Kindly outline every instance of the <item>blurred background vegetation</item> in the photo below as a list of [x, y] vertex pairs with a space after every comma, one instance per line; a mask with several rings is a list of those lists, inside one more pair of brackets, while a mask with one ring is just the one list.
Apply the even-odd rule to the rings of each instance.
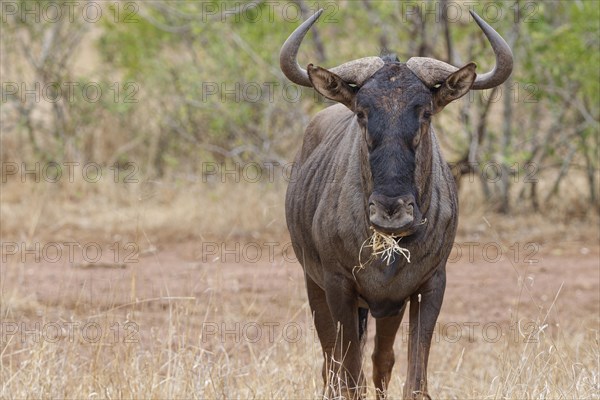
[[[22, 1], [0, 0], [0, 235], [3, 252], [0, 267], [0, 314], [8, 323], [0, 338], [0, 398], [50, 397], [167, 398], [315, 398], [320, 391], [321, 350], [312, 328], [301, 268], [292, 260], [284, 215], [285, 178], [310, 118], [330, 103], [286, 80], [279, 69], [279, 48], [287, 36], [306, 18], [322, 6], [324, 14], [305, 39], [298, 61], [330, 67], [348, 60], [392, 51], [403, 61], [413, 56], [430, 56], [459, 65], [475, 60], [481, 73], [492, 68], [493, 51], [467, 12], [472, 8], [504, 36], [515, 53], [513, 77], [496, 89], [471, 93], [435, 116], [433, 124], [460, 188], [460, 222], [456, 241], [459, 252], [451, 269], [445, 305], [430, 363], [430, 392], [442, 398], [598, 398], [598, 304], [600, 60], [600, 2], [596, 0], [534, 1], [313, 1], [309, 0], [201, 1]], [[50, 340], [57, 322], [71, 331], [98, 322], [107, 335], [98, 341], [63, 338]], [[300, 341], [267, 339], [276, 320], [277, 332], [297, 322], [307, 334]], [[130, 324], [139, 322], [141, 343], [116, 342], [112, 333], [127, 335]], [[234, 340], [229, 331], [233, 326], [270, 328], [256, 344], [253, 329]], [[400, 397], [406, 364], [398, 361], [390, 397]], [[102, 247], [102, 262], [88, 262], [83, 249]], [[220, 333], [204, 341], [203, 324], [222, 327]], [[404, 326], [395, 354], [403, 355], [409, 327]], [[41, 321], [46, 340], [34, 340], [36, 322]], [[7, 331], [11, 320], [18, 321], [22, 338]], [[248, 261], [256, 247], [263, 249], [261, 261]], [[19, 246], [21, 251], [10, 256], [7, 245]], [[207, 250], [206, 244], [220, 247], [220, 255]], [[62, 257], [53, 258], [52, 248], [63, 249]]]
[[[482, 73], [493, 66], [493, 54], [484, 36], [467, 13], [473, 8], [506, 38], [516, 56], [513, 77], [496, 89], [473, 93], [437, 116], [434, 125], [462, 191], [466, 181], [473, 182], [485, 209], [502, 213], [539, 212], [560, 209], [562, 218], [581, 218], [598, 213], [600, 90], [600, 3], [596, 1], [557, 1], [463, 2], [431, 1], [405, 2], [368, 0], [331, 2], [300, 0], [292, 2], [157, 1], [143, 2], [90, 2], [101, 11], [99, 17], [86, 1], [73, 6], [71, 19], [63, 6], [61, 19], [56, 16], [56, 3], [43, 1], [3, 2], [1, 43], [2, 103], [1, 120], [2, 162], [92, 162], [126, 171], [133, 162], [140, 179], [158, 181], [202, 181], [208, 162], [232, 165], [282, 166], [292, 161], [310, 117], [328, 103], [308, 89], [299, 89], [284, 78], [278, 68], [278, 50], [289, 33], [320, 6], [326, 11], [305, 42], [298, 60], [303, 64], [314, 63], [329, 67], [350, 59], [392, 51], [404, 62], [411, 56], [430, 56], [459, 65], [474, 60]], [[22, 10], [39, 10], [40, 20]], [[38, 100], [26, 92], [32, 89], [42, 94]]]

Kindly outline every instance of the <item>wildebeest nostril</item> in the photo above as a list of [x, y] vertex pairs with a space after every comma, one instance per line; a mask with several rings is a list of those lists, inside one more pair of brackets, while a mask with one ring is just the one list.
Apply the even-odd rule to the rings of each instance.
[[412, 216], [414, 212], [414, 202], [412, 199], [408, 200], [403, 200], [402, 198], [398, 198], [397, 203], [397, 207], [394, 212], [398, 212], [403, 211], [403, 212]]

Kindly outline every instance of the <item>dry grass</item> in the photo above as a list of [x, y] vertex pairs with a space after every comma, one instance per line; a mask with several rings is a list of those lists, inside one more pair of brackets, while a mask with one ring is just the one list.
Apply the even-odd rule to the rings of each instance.
[[362, 262], [362, 253], [364, 248], [371, 248], [371, 257], [366, 262], [367, 265], [373, 257], [380, 258], [388, 265], [394, 261], [396, 255], [403, 256], [409, 264], [410, 262], [410, 251], [407, 249], [400, 246], [399, 241], [401, 240], [401, 236], [390, 235], [385, 233], [380, 232], [371, 228], [373, 232], [371, 236], [365, 240], [359, 251], [360, 269], [364, 268], [365, 266]]
[[[259, 306], [259, 317], [252, 317], [244, 312], [244, 304], [255, 301], [255, 292], [239, 294], [228, 304], [218, 302], [233, 295], [227, 281], [211, 286], [216, 301], [208, 301], [200, 295], [183, 298], [164, 297], [123, 307], [115, 306], [99, 314], [94, 310], [80, 306], [66, 314], [61, 326], [69, 322], [76, 324], [75, 334], [64, 332], [54, 344], [54, 331], [48, 330], [41, 339], [35, 340], [33, 335], [3, 335], [0, 362], [0, 396], [10, 398], [201, 398], [212, 399], [235, 398], [316, 398], [320, 392], [321, 351], [312, 327], [306, 304], [296, 304], [287, 308], [264, 304]], [[599, 397], [600, 375], [598, 368], [599, 351], [597, 319], [570, 322], [550, 330], [543, 312], [536, 316], [522, 316], [537, 318], [540, 329], [521, 332], [502, 329], [511, 333], [489, 341], [480, 330], [455, 341], [456, 334], [447, 336], [441, 329], [436, 333], [430, 361], [430, 392], [437, 398], [460, 399], [515, 399], [542, 398], [591, 399]], [[27, 305], [3, 295], [3, 321], [26, 321], [30, 330], [36, 319], [42, 324], [56, 321], [48, 307], [37, 305], [44, 311], [36, 318], [25, 318]], [[391, 399], [400, 397], [405, 371], [406, 329], [397, 336], [396, 352], [398, 361], [391, 385]], [[104, 335], [96, 342], [82, 338], [81, 327], [91, 322], [100, 327]], [[263, 334], [259, 339], [252, 329], [235, 328], [235, 323], [260, 325]], [[297, 341], [297, 331], [285, 333], [281, 327], [292, 324], [303, 333]], [[265, 327], [275, 320], [280, 322], [270, 338]], [[369, 381], [369, 397], [374, 397], [374, 389]], [[370, 373], [370, 362], [364, 361], [368, 377]], [[162, 303], [160, 313], [152, 306], [156, 303]], [[217, 334], [207, 330], [207, 326], [217, 327]], [[127, 328], [127, 321], [134, 323], [136, 328]], [[372, 350], [370, 340], [366, 350], [369, 354]]]
[[[48, 301], [20, 284], [35, 279], [21, 263], [4, 263], [0, 291], [2, 326], [0, 341], [0, 397], [13, 398], [261, 398], [316, 398], [321, 393], [321, 350], [313, 330], [298, 265], [293, 265], [283, 278], [257, 274], [266, 266], [225, 265], [213, 260], [189, 271], [183, 288], [165, 283], [177, 260], [159, 265], [163, 273], [145, 285], [156, 285], [155, 296], [139, 292], [143, 280], [137, 275], [148, 264], [143, 260], [133, 269], [114, 272], [123, 288], [114, 286], [102, 293], [101, 302], [86, 301], [85, 286], [74, 300], [67, 296], [68, 282]], [[141, 250], [157, 248], [168, 252], [176, 242], [217, 238], [224, 241], [279, 240], [286, 235], [283, 211], [284, 183], [206, 183], [173, 179], [169, 181], [126, 184], [106, 180], [95, 184], [80, 182], [42, 183], [38, 184], [9, 181], [2, 189], [1, 230], [3, 241], [49, 242], [94, 240], [103, 243], [135, 241]], [[507, 310], [497, 317], [504, 334], [496, 341], [487, 340], [480, 330], [455, 342], [440, 330], [430, 356], [430, 391], [436, 398], [465, 399], [600, 398], [599, 331], [597, 314], [581, 319], [567, 309], [557, 313], [555, 303], [541, 310], [529, 299], [516, 298], [513, 305], [536, 310], [516, 314]], [[488, 213], [483, 207], [463, 207], [459, 240], [491, 238], [501, 241], [540, 240], [559, 248], [570, 245], [556, 238], [578, 241], [598, 234], [594, 217], [576, 226], [540, 215], [523, 215], [510, 219]], [[406, 337], [401, 333], [396, 345], [397, 365], [390, 388], [391, 398], [400, 398], [405, 374]], [[62, 329], [57, 340], [51, 326], [41, 340], [33, 334], [11, 334], [12, 323], [25, 323], [26, 330], [58, 323], [61, 328], [75, 325], [74, 333]], [[82, 328], [90, 322], [104, 333], [96, 342], [82, 336]], [[537, 330], [511, 330], [521, 320], [535, 321]], [[253, 324], [258, 324], [262, 337], [253, 336]], [[369, 381], [368, 395], [374, 398], [374, 389]], [[73, 272], [65, 267], [65, 283]], [[365, 361], [366, 374], [370, 376], [370, 361]], [[461, 195], [473, 202], [473, 192]], [[233, 278], [231, 268], [242, 270]], [[272, 285], [269, 289], [259, 286], [267, 281]], [[273, 263], [288, 267], [280, 258]], [[373, 351], [369, 340], [367, 354]], [[274, 326], [271, 338], [268, 326]], [[302, 335], [291, 337], [299, 329]]]
[[141, 179], [136, 183], [114, 183], [112, 175], [94, 184], [81, 180], [71, 183], [67, 181], [56, 183], [10, 181], [2, 187], [1, 234], [6, 239], [34, 241], [65, 241], [82, 238], [110, 243], [116, 240], [126, 241], [133, 240], [139, 243], [167, 242], [193, 238], [253, 239], [281, 234], [286, 229], [283, 211], [283, 200], [285, 187], [282, 183], [231, 181], [213, 183], [181, 180], [145, 181]]
[[[84, 340], [72, 342], [67, 338], [56, 344], [41, 340], [37, 343], [16, 343], [20, 338], [3, 344], [1, 387], [2, 396], [11, 398], [40, 397], [49, 398], [242, 398], [289, 398], [291, 393], [303, 398], [312, 397], [313, 390], [304, 383], [311, 380], [314, 358], [306, 357], [305, 348], [285, 342], [256, 346], [246, 343], [242, 343], [228, 350], [223, 347], [207, 350], [197, 331], [191, 332], [186, 326], [184, 315], [190, 312], [190, 307], [176, 310], [168, 310], [169, 318], [150, 338], [145, 338], [143, 342], [125, 343], [115, 343], [112, 335], [114, 327], [124, 324], [100, 319], [99, 326], [109, 335], [97, 343], [89, 343]], [[240, 353], [252, 353], [254, 358], [240, 357]]]

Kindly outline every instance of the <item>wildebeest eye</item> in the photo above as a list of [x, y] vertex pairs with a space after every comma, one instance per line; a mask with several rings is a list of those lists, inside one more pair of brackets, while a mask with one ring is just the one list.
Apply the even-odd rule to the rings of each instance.
[[357, 111], [356, 115], [358, 119], [364, 119], [365, 117], [365, 113], [362, 111]]
[[427, 107], [425, 106], [420, 106], [419, 108], [418, 106], [418, 111], [421, 117], [421, 119], [425, 120], [429, 120], [431, 118], [432, 114], [431, 110]]
[[415, 114], [417, 115], [420, 120], [424, 120], [428, 121], [431, 118], [432, 114], [428, 106], [424, 104], [418, 104], [414, 106]]

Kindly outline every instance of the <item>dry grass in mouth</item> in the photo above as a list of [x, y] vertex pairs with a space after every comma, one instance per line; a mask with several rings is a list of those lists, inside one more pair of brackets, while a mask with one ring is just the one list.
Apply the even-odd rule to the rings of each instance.
[[[373, 234], [362, 243], [359, 253], [359, 264], [356, 268], [362, 269], [365, 265], [362, 263], [361, 259], [363, 248], [370, 247], [372, 250], [371, 256], [367, 262], [376, 257], [380, 257], [386, 264], [388, 266], [395, 261], [396, 254], [401, 255], [410, 263], [410, 257], [411, 255], [409, 250], [399, 245], [399, 242], [403, 236], [399, 235], [388, 234], [378, 231], [371, 227]], [[427, 224], [427, 219], [424, 219], [419, 225]]]
[[410, 251], [406, 248], [401, 247], [398, 242], [401, 240], [402, 236], [383, 233], [371, 228], [373, 234], [362, 243], [359, 253], [359, 265], [354, 268], [364, 269], [365, 265], [362, 261], [362, 252], [365, 247], [370, 247], [372, 250], [371, 255], [367, 263], [377, 257], [381, 257], [388, 267], [395, 259], [395, 255], [398, 254], [404, 256], [408, 263], [410, 263]]
[[406, 248], [400, 247], [399, 242], [403, 236], [393, 235], [383, 233], [373, 229], [373, 233], [368, 240], [367, 247], [371, 247], [373, 251], [371, 256], [380, 257], [386, 262], [386, 265], [390, 265], [395, 259], [395, 255], [398, 254], [404, 256], [406, 260], [410, 263], [410, 251]]

